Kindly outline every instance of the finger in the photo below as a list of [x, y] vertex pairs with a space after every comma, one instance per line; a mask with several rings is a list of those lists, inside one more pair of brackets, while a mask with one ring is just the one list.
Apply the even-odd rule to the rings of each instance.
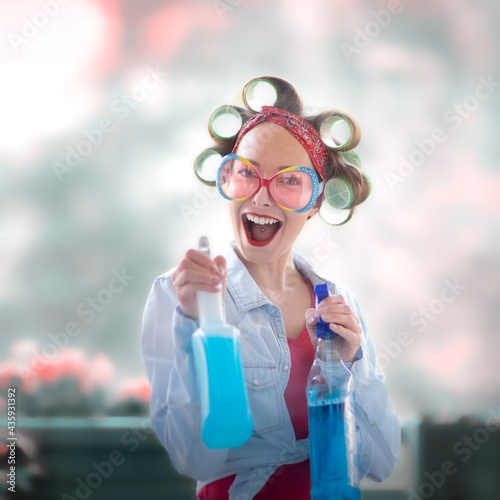
[[193, 249], [189, 249], [186, 253], [185, 260], [187, 264], [192, 263], [200, 267], [205, 269], [209, 269], [217, 274], [218, 270], [217, 267], [212, 261], [209, 256], [199, 251]]
[[306, 321], [306, 327], [308, 331], [311, 342], [314, 348], [316, 348], [317, 340], [317, 331], [316, 326], [318, 322], [318, 318], [315, 309], [311, 308], [306, 311], [305, 315]]
[[345, 298], [341, 295], [331, 295], [322, 300], [318, 305], [318, 309], [323, 306], [327, 305], [342, 304], [346, 304], [346, 302]]
[[221, 281], [221, 286], [220, 286], [222, 293], [222, 297], [224, 300], [226, 292], [227, 272], [227, 266], [225, 258], [219, 255], [213, 259], [213, 263], [217, 269], [217, 275]]
[[[181, 262], [174, 272], [172, 277], [175, 281], [181, 272], [188, 270], [194, 270], [199, 272], [203, 272], [209, 274], [217, 275], [219, 271], [216, 266], [209, 258], [209, 257], [194, 250], [189, 250], [186, 254], [185, 258]], [[197, 258], [201, 256], [200, 260]], [[190, 258], [194, 256], [194, 259]]]
[[226, 276], [227, 272], [227, 266], [226, 261], [224, 257], [220, 255], [218, 255], [213, 259], [213, 263], [215, 266], [217, 270], [217, 274], [222, 278]]
[[[356, 314], [353, 310], [347, 303], [345, 299], [342, 295], [336, 295], [327, 297], [318, 304], [318, 311], [321, 313], [328, 311], [331, 312], [337, 312], [353, 316], [358, 324], [360, 324], [360, 321]], [[336, 309], [331, 310], [332, 306]]]
[[181, 304], [192, 303], [193, 294], [198, 291], [202, 291], [210, 293], [216, 293], [220, 291], [219, 287], [211, 285], [197, 284], [195, 288], [189, 284], [176, 289], [177, 298]]
[[330, 323], [329, 326], [330, 330], [337, 334], [345, 340], [347, 344], [357, 349], [361, 344], [361, 336], [349, 329], [341, 325], [334, 323]]
[[329, 313], [332, 314], [344, 314], [353, 317], [357, 324], [360, 325], [360, 320], [352, 309], [348, 304], [341, 303], [337, 303], [331, 304], [325, 301], [322, 301], [322, 305], [318, 306], [318, 313], [321, 315]]
[[333, 323], [338, 324], [344, 327], [349, 329], [358, 334], [362, 332], [360, 325], [353, 316], [342, 314], [332, 314], [329, 313], [325, 314], [320, 314], [322, 320], [329, 323]]
[[355, 316], [354, 312], [348, 304], [337, 302], [339, 301], [329, 301], [325, 298], [318, 306], [318, 311], [325, 312], [330, 311], [334, 312], [338, 312]]
[[184, 269], [178, 273], [174, 281], [174, 287], [179, 288], [189, 284], [204, 285], [216, 286], [221, 284], [221, 279], [213, 273], [209, 273], [204, 271], [199, 271], [191, 269]]
[[318, 321], [318, 317], [317, 310], [313, 308], [311, 308], [306, 311], [305, 315], [306, 319], [306, 325], [310, 325], [311, 326], [316, 325]]

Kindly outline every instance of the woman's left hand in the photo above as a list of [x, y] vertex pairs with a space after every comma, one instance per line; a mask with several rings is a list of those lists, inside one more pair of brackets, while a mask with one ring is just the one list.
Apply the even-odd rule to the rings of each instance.
[[347, 303], [342, 295], [333, 295], [322, 300], [317, 309], [310, 308], [306, 312], [306, 324], [313, 346], [316, 347], [317, 341], [316, 327], [319, 317], [329, 325], [330, 330], [339, 335], [342, 339], [337, 346], [341, 357], [344, 362], [353, 362], [355, 355], [361, 344], [362, 329], [358, 318]]

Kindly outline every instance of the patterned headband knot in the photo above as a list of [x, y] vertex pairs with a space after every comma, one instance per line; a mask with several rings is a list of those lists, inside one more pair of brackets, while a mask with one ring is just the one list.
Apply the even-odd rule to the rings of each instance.
[[330, 163], [330, 157], [327, 149], [316, 130], [305, 120], [287, 111], [271, 106], [262, 106], [260, 112], [244, 124], [237, 137], [232, 153], [236, 153], [241, 140], [246, 133], [258, 124], [267, 121], [275, 123], [286, 129], [292, 135], [298, 140], [307, 152], [322, 179], [326, 182], [326, 171], [327, 167]]

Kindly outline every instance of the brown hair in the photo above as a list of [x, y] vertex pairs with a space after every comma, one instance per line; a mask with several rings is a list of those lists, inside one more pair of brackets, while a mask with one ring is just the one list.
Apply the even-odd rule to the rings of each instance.
[[[242, 121], [242, 125], [258, 113], [246, 105], [246, 92], [250, 85], [256, 81], [263, 80], [272, 84], [276, 90], [277, 98], [273, 106], [295, 114], [306, 121], [319, 133], [323, 123], [331, 117], [341, 117], [351, 126], [351, 137], [346, 146], [334, 149], [327, 147], [330, 158], [330, 162], [326, 169], [325, 185], [329, 179], [336, 177], [344, 179], [352, 189], [352, 203], [346, 208], [351, 211], [344, 223], [350, 219], [356, 206], [367, 200], [371, 190], [371, 183], [367, 175], [361, 171], [359, 158], [353, 150], [359, 144], [361, 137], [360, 128], [355, 118], [345, 109], [338, 107], [333, 107], [325, 111], [309, 116], [303, 116], [303, 104], [301, 98], [293, 86], [285, 80], [270, 76], [260, 76], [251, 79], [245, 84], [240, 93], [239, 100], [243, 105], [228, 105], [227, 108], [232, 108], [240, 114]], [[222, 138], [214, 134], [209, 123], [208, 131], [215, 144], [202, 152], [202, 154], [214, 151], [224, 156], [232, 152], [238, 135], [230, 138]], [[212, 185], [216, 183], [204, 181]]]

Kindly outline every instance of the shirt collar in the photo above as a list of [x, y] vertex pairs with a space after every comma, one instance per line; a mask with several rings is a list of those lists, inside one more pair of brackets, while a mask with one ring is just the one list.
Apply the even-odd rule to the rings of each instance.
[[235, 251], [236, 246], [236, 242], [232, 241], [226, 249], [224, 256], [226, 260], [228, 272], [227, 275], [227, 288], [235, 302], [242, 312], [246, 312], [254, 308], [271, 303], [267, 297], [262, 292]]
[[[246, 312], [250, 310], [266, 304], [271, 304], [271, 302], [263, 293], [255, 282], [245, 266], [236, 253], [236, 242], [232, 241], [225, 251], [224, 256], [226, 260], [228, 272], [227, 277], [227, 288], [235, 302], [242, 312]], [[332, 295], [336, 293], [335, 285], [319, 275], [307, 260], [297, 252], [293, 251], [293, 261], [298, 271], [314, 286], [318, 284], [324, 283], [328, 284]]]

